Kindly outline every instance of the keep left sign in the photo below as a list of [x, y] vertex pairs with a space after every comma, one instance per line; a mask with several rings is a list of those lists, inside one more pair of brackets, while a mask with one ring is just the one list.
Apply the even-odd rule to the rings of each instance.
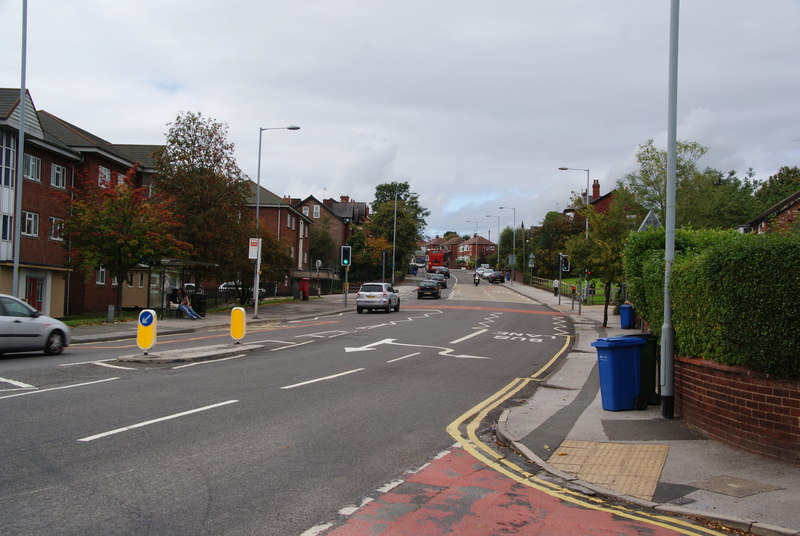
[[155, 311], [150, 309], [146, 309], [141, 311], [138, 317], [137, 336], [137, 344], [142, 351], [146, 354], [148, 350], [152, 348], [156, 343], [156, 329], [157, 319]]

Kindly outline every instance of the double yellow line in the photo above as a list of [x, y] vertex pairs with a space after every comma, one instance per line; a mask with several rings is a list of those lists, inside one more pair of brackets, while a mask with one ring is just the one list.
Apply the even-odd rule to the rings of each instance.
[[549, 370], [568, 348], [572, 339], [567, 335], [564, 344], [552, 358], [541, 368], [529, 377], [515, 379], [500, 390], [463, 414], [445, 429], [465, 451], [489, 467], [519, 483], [561, 500], [584, 507], [606, 512], [633, 520], [658, 526], [686, 535], [710, 535], [721, 536], [722, 533], [671, 516], [646, 514], [623, 506], [606, 504], [603, 499], [586, 495], [540, 478], [507, 459], [489, 445], [480, 440], [477, 434], [477, 429], [488, 414], [524, 388], [531, 382], [536, 381]]

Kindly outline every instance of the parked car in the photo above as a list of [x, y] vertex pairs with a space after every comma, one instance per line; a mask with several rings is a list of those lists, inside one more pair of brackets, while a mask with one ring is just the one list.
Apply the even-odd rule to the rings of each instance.
[[481, 275], [482, 278], [488, 280], [491, 275], [492, 275], [493, 271], [492, 269], [484, 269], [484, 270]]
[[435, 281], [439, 284], [440, 288], [447, 288], [447, 281], [444, 275], [440, 274], [436, 273], [438, 274], [432, 274], [429, 279]]
[[49, 355], [56, 355], [61, 353], [70, 342], [71, 334], [69, 327], [61, 321], [44, 315], [23, 301], [10, 295], [0, 294], [0, 354], [6, 353], [30, 351], [42, 351]]
[[485, 269], [486, 268], [480, 267], [474, 272], [477, 274], [481, 277], [483, 276], [483, 271], [484, 273]]
[[419, 300], [426, 296], [430, 296], [439, 299], [441, 296], [441, 290], [438, 283], [433, 280], [424, 280], [419, 283], [417, 290], [417, 296]]
[[[224, 296], [228, 298], [235, 297], [241, 288], [243, 283], [237, 282], [223, 282], [219, 287], [220, 295]], [[260, 285], [259, 292], [259, 299], [264, 299], [267, 295], [267, 289]], [[251, 289], [250, 294], [252, 294], [252, 283], [250, 286]]]
[[398, 312], [400, 308], [400, 300], [399, 295], [393, 287], [388, 283], [383, 283], [378, 282], [374, 283], [363, 283], [356, 295], [356, 309], [359, 314], [366, 310], [371, 310], [378, 309], [385, 310], [388, 314], [393, 309]]
[[504, 277], [503, 273], [500, 271], [493, 271], [487, 278], [490, 283], [503, 283], [505, 278]]

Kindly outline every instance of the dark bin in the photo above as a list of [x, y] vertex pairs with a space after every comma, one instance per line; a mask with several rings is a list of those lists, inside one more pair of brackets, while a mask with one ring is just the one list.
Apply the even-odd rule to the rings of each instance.
[[641, 374], [641, 364], [640, 349], [645, 343], [644, 339], [632, 337], [612, 337], [598, 339], [590, 344], [597, 348], [602, 407], [604, 410], [615, 411], [635, 409], [646, 409], [646, 401], [642, 406], [642, 400], [640, 396]]
[[658, 343], [658, 337], [650, 333], [642, 333], [633, 335], [625, 335], [624, 338], [639, 338], [644, 340], [644, 344], [640, 350], [640, 355], [641, 363], [640, 370], [641, 374], [640, 395], [649, 405], [658, 405], [660, 402], [660, 396], [657, 391], [657, 363], [659, 362]]
[[634, 309], [633, 305], [628, 304], [624, 304], [619, 306], [621, 322], [621, 329], [631, 329], [635, 327], [635, 320]]
[[201, 294], [195, 293], [191, 299], [192, 307], [198, 314], [204, 317], [206, 316], [207, 309], [206, 296], [205, 294]]

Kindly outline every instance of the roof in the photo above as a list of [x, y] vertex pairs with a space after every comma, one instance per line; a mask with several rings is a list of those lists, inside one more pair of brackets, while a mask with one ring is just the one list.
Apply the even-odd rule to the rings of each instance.
[[367, 203], [363, 202], [347, 201], [344, 202], [335, 200], [331, 198], [324, 201], [324, 204], [328, 206], [335, 215], [342, 219], [359, 223], [365, 221], [368, 216], [368, 208]]
[[449, 246], [458, 245], [465, 241], [464, 240], [464, 239], [459, 236], [455, 236], [440, 245], [447, 246]]
[[307, 204], [307, 203], [312, 202], [317, 205], [325, 209], [329, 213], [338, 219], [343, 220], [331, 207], [315, 198], [313, 195], [310, 195], [304, 199], [294, 203], [294, 207], [300, 207]]
[[796, 204], [800, 202], [800, 190], [788, 196], [744, 224], [746, 226], [754, 226], [774, 215], [779, 214]]
[[471, 245], [484, 246], [496, 246], [495, 243], [479, 235], [476, 235], [465, 241], [461, 244]]
[[294, 205], [288, 203], [282, 198], [262, 186], [259, 186], [252, 181], [248, 181], [247, 205], [255, 207], [256, 203], [256, 197], [258, 192], [258, 201], [259, 207], [284, 208], [291, 211], [308, 222], [312, 222], [309, 218], [303, 215], [301, 211], [297, 209]]

